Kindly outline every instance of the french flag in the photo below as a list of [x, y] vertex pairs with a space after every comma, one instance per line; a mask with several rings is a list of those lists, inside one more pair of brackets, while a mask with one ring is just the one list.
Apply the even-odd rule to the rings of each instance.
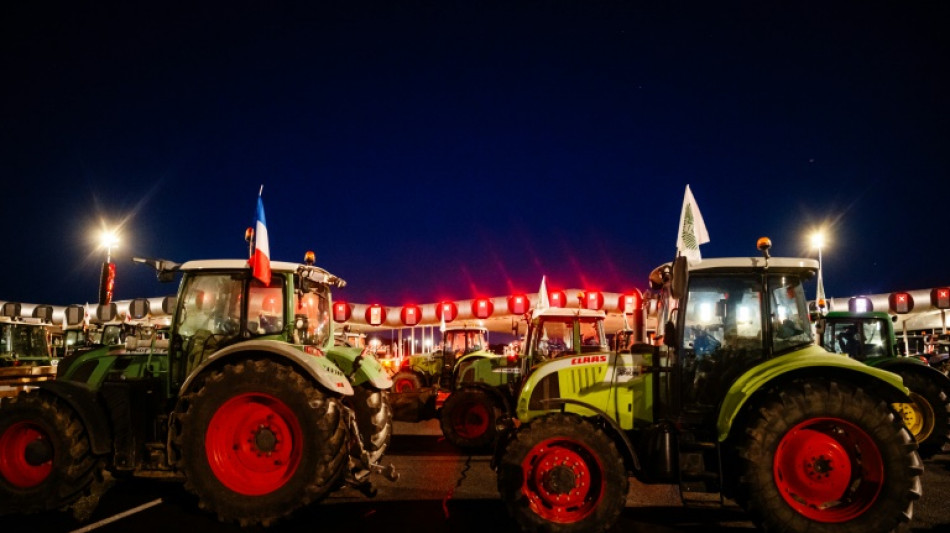
[[250, 260], [252, 271], [252, 275], [266, 285], [270, 285], [271, 277], [269, 243], [263, 204], [261, 196], [259, 195], [257, 206], [257, 217], [254, 235], [254, 244], [252, 256]]

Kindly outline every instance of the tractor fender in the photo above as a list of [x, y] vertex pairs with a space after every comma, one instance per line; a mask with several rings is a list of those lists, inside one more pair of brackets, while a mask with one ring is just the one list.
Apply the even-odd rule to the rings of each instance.
[[551, 398], [543, 400], [549, 409], [563, 408], [564, 405], [569, 404], [579, 405], [597, 414], [596, 415], [587, 417], [601, 420], [605, 423], [608, 430], [618, 447], [618, 451], [628, 460], [634, 471], [638, 473], [641, 471], [641, 467], [638, 456], [633, 445], [628, 436], [614, 419], [602, 410], [588, 403], [577, 400], [565, 398]]
[[467, 389], [477, 389], [485, 391], [492, 397], [499, 401], [501, 406], [504, 410], [505, 416], [514, 416], [514, 410], [511, 399], [499, 388], [480, 382], [476, 382], [474, 383], [466, 383], [459, 386], [456, 391]]
[[942, 388], [950, 395], [950, 378], [938, 370], [932, 367], [928, 364], [918, 359], [907, 357], [893, 357], [882, 360], [873, 366], [895, 373], [904, 370], [908, 370], [919, 373], [938, 384]]
[[[382, 366], [374, 354], [364, 349], [341, 346], [333, 346], [326, 351], [327, 358], [343, 371], [345, 375], [349, 376], [353, 386], [357, 386], [367, 382], [377, 389], [390, 389], [393, 384], [392, 379]], [[357, 371], [353, 373], [354, 362], [361, 356]]]
[[911, 400], [900, 376], [882, 369], [869, 366], [844, 356], [830, 354], [821, 347], [812, 346], [802, 350], [773, 358], [744, 372], [731, 385], [720, 405], [717, 423], [718, 438], [720, 442], [727, 440], [734, 421], [751, 397], [775, 383], [802, 377], [820, 377], [838, 379], [873, 387], [882, 398], [890, 403], [905, 403]]
[[195, 382], [195, 378], [211, 367], [216, 367], [238, 358], [245, 358], [248, 354], [264, 355], [277, 360], [285, 359], [332, 393], [348, 396], [353, 395], [353, 388], [343, 371], [339, 368], [321, 351], [309, 353], [285, 342], [268, 340], [253, 340], [230, 345], [213, 353], [192, 371], [180, 388], [179, 397], [188, 392]]
[[96, 393], [84, 383], [65, 380], [53, 380], [36, 383], [37, 388], [66, 402], [76, 413], [82, 421], [90, 440], [91, 452], [95, 455], [105, 455], [113, 452], [113, 437], [108, 414], [100, 402]]

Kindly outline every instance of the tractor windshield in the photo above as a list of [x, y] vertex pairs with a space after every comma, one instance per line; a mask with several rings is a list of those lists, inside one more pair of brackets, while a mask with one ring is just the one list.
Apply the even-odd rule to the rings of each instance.
[[834, 353], [844, 354], [856, 360], [863, 361], [868, 358], [882, 356], [887, 354], [887, 327], [883, 319], [875, 318], [852, 318], [842, 319], [836, 318], [832, 320], [828, 319], [822, 335], [822, 345], [825, 349]]
[[770, 275], [768, 280], [770, 299], [770, 318], [772, 326], [772, 352], [776, 354], [790, 351], [814, 343], [812, 332], [808, 318], [807, 303], [800, 278], [796, 276]]
[[11, 357], [28, 359], [45, 358], [50, 357], [46, 327], [23, 324], [1, 324], [0, 329], [0, 354]]
[[[320, 284], [308, 288], [305, 292], [297, 292], [295, 299], [295, 314], [298, 324], [295, 328], [295, 334], [299, 343], [308, 345], [321, 346], [327, 343], [330, 334], [329, 317], [330, 302], [329, 297], [329, 290], [326, 285]], [[344, 337], [348, 342], [352, 342], [348, 334]], [[304, 320], [299, 324], [300, 319]]]

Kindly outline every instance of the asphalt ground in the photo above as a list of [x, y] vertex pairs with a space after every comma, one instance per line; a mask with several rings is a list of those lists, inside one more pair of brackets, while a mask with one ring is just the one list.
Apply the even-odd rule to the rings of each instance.
[[[418, 423], [396, 422], [394, 439], [386, 459], [396, 466], [401, 478], [395, 483], [377, 477], [378, 494], [371, 500], [354, 489], [345, 488], [269, 528], [242, 528], [234, 524], [219, 522], [216, 517], [200, 509], [195, 498], [186, 492], [180, 484], [136, 479], [119, 481], [105, 496], [89, 522], [79, 525], [64, 513], [0, 516], [0, 529], [4, 532], [95, 532], [102, 533], [199, 531], [205, 533], [249, 531], [325, 533], [386, 532], [420, 531], [436, 533], [513, 533], [517, 531], [497, 494], [495, 473], [489, 468], [489, 455], [464, 455], [442, 439], [437, 420]], [[735, 508], [703, 508], [685, 507], [681, 504], [677, 488], [665, 485], [644, 485], [632, 480], [626, 508], [612, 532], [641, 533], [707, 532], [718, 533], [754, 531], [754, 527], [742, 511]], [[950, 452], [925, 462], [924, 497], [915, 506], [915, 514], [909, 530], [915, 533], [950, 533]]]

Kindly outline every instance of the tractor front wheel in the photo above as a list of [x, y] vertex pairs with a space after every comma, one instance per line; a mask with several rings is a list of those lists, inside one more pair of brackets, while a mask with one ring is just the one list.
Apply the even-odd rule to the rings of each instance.
[[419, 374], [410, 370], [402, 370], [392, 376], [392, 392], [397, 393], [411, 392], [420, 390], [424, 386], [423, 381]]
[[912, 516], [913, 502], [921, 496], [920, 476], [923, 468], [912, 437], [887, 405], [850, 384], [818, 379], [796, 382], [771, 392], [771, 396], [751, 411], [749, 428], [735, 432], [741, 436], [737, 448], [740, 469], [737, 499], [766, 531], [810, 531], [816, 533], [846, 532], [857, 533], [891, 532]]
[[464, 388], [453, 391], [445, 401], [442, 408], [440, 422], [441, 428], [446, 439], [455, 446], [465, 450], [475, 451], [487, 448], [494, 442], [498, 434], [496, 424], [502, 413], [501, 409], [491, 395], [483, 390], [472, 388]]
[[201, 506], [216, 513], [222, 521], [237, 521], [242, 525], [269, 524], [303, 506], [322, 499], [339, 480], [346, 466], [346, 428], [340, 401], [328, 396], [292, 368], [269, 360], [245, 360], [211, 372], [197, 390], [184, 396], [180, 405], [176, 441], [179, 451], [178, 463], [186, 478], [186, 488], [199, 497]]
[[387, 391], [373, 389], [365, 385], [354, 387], [354, 395], [344, 400], [353, 408], [363, 448], [368, 454], [371, 463], [378, 463], [389, 446], [393, 431], [393, 413]]
[[[5, 400], [0, 411], [0, 514], [7, 512], [29, 513], [48, 510], [65, 509], [75, 505], [73, 513], [80, 521], [87, 519], [98, 501], [99, 492], [95, 488], [103, 482], [104, 461], [91, 455], [89, 438], [82, 422], [73, 410], [60, 400], [38, 391], [34, 391]], [[88, 500], [85, 505], [78, 505], [82, 499]]]
[[940, 382], [948, 382], [945, 376], [935, 373], [931, 376], [906, 370], [898, 370], [897, 373], [902, 376], [905, 385], [910, 391], [911, 403], [893, 404], [905, 425], [918, 443], [920, 456], [924, 459], [928, 459], [940, 452], [950, 436], [950, 401]]
[[502, 454], [498, 469], [498, 486], [501, 497], [512, 516], [525, 531], [541, 531], [561, 533], [574, 533], [603, 531], [611, 527], [618, 518], [625, 504], [629, 481], [621, 456], [612, 440], [600, 427], [576, 415], [557, 413], [539, 418], [521, 426]]

